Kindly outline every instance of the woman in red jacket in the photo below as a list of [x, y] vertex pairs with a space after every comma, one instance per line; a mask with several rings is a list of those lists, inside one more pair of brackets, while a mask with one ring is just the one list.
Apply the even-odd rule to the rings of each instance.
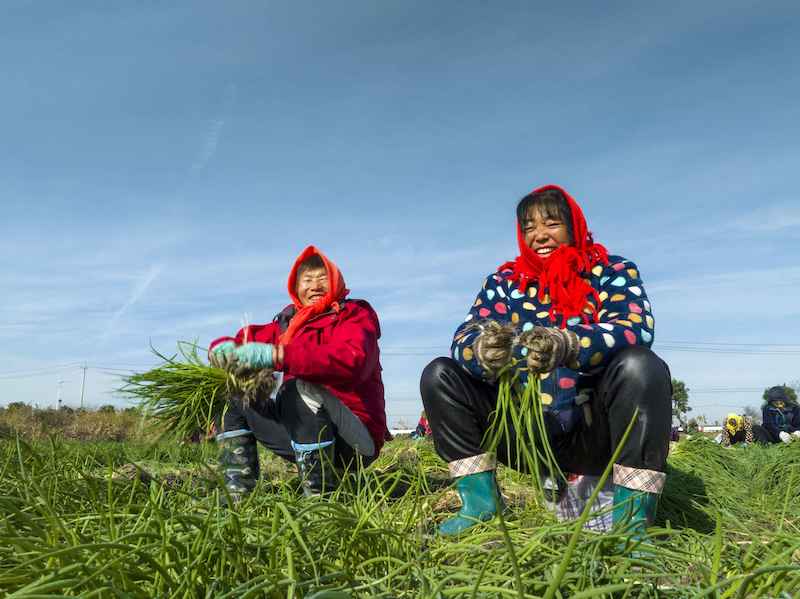
[[368, 463], [377, 457], [387, 433], [384, 396], [378, 345], [380, 330], [377, 315], [366, 301], [345, 298], [349, 292], [337, 267], [313, 246], [309, 246], [297, 258], [288, 278], [288, 290], [292, 303], [281, 311], [270, 324], [246, 326], [233, 337], [223, 337], [211, 342], [208, 356], [212, 364], [234, 372], [277, 371], [283, 373], [283, 382], [274, 398], [259, 396], [247, 405], [238, 397], [232, 397], [222, 423], [223, 432], [217, 437], [222, 446], [221, 462], [228, 491], [235, 500], [253, 490], [259, 478], [257, 440], [281, 457], [298, 464], [305, 494], [315, 494], [334, 488], [339, 480], [335, 470], [359, 463]]

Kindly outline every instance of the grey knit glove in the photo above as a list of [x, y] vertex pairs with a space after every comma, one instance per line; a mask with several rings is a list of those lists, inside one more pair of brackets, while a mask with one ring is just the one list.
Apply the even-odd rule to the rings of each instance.
[[477, 361], [489, 380], [496, 380], [501, 370], [510, 362], [512, 355], [512, 350], [516, 333], [513, 326], [502, 324], [492, 320], [482, 320], [474, 326], [481, 331], [473, 344], [473, 350]]
[[540, 373], [551, 372], [557, 367], [571, 364], [576, 360], [580, 349], [579, 338], [575, 333], [569, 330], [552, 327], [545, 327], [537, 326], [529, 331], [523, 333], [519, 336], [518, 343], [527, 349], [527, 367], [533, 373]]

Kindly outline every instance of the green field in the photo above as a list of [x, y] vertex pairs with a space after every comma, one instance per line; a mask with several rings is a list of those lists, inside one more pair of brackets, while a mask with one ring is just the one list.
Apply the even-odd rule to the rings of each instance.
[[[389, 443], [380, 459], [333, 498], [301, 498], [293, 469], [264, 454], [263, 479], [257, 492], [235, 509], [224, 508], [214, 471], [215, 446], [59, 441], [26, 442], [8, 435], [0, 444], [0, 591], [10, 597], [423, 597], [800, 597], [800, 445], [725, 449], [699, 438], [682, 441], [671, 453], [669, 483], [660, 507], [659, 523], [644, 546], [631, 547], [623, 533], [602, 535], [578, 530], [572, 523], [559, 523], [539, 506], [528, 479], [509, 470], [499, 473], [509, 509], [506, 515], [453, 542], [430, 535], [436, 523], [458, 507], [444, 467], [429, 443], [398, 440]], [[575, 552], [566, 549], [576, 534]]]

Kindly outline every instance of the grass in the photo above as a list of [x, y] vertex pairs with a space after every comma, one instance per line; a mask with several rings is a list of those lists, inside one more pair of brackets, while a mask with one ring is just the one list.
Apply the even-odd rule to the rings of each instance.
[[[430, 535], [436, 523], [458, 507], [445, 468], [428, 442], [392, 441], [377, 461], [330, 499], [302, 498], [292, 469], [274, 457], [262, 455], [264, 476], [256, 492], [235, 510], [220, 508], [221, 491], [214, 475], [214, 445], [83, 444], [54, 440], [31, 445], [13, 437], [0, 442], [0, 592], [10, 597], [214, 597], [349, 598], [542, 597], [551, 585], [554, 597], [796, 597], [800, 590], [800, 445], [724, 449], [698, 437], [678, 443], [670, 458], [670, 476], [656, 527], [646, 545], [632, 550], [621, 533], [603, 535], [577, 530], [574, 523], [560, 523], [539, 507], [530, 478], [501, 468], [501, 485], [511, 507], [504, 520], [505, 532], [496, 520], [452, 542]], [[556, 578], [570, 542], [575, 548], [559, 582]]]

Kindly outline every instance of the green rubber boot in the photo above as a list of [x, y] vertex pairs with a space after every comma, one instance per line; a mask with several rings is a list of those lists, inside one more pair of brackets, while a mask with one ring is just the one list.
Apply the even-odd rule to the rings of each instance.
[[655, 518], [659, 494], [630, 489], [620, 485], [614, 485], [613, 508], [613, 522], [616, 527], [625, 527], [630, 533], [631, 537], [635, 540], [641, 540], [645, 535], [647, 526], [652, 526]]
[[443, 522], [439, 527], [438, 531], [441, 536], [456, 536], [467, 529], [480, 523], [492, 519], [501, 507], [498, 503], [499, 491], [497, 487], [494, 470], [490, 470], [461, 477], [456, 480], [456, 487], [462, 502], [462, 506], [457, 515]]
[[254, 435], [249, 431], [240, 430], [218, 435], [217, 439], [221, 449], [219, 460], [223, 475], [225, 486], [231, 499], [234, 504], [238, 503], [256, 487], [260, 475], [259, 466], [257, 441]]

